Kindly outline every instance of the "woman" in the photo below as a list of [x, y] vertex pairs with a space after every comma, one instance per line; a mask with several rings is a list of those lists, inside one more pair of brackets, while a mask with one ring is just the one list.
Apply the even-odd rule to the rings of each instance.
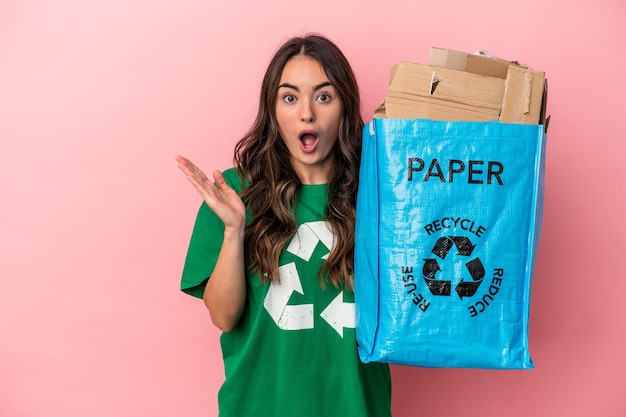
[[354, 75], [345, 57], [332, 42], [321, 36], [310, 35], [289, 40], [279, 48], [269, 65], [262, 84], [258, 114], [250, 132], [235, 146], [235, 168], [213, 174], [213, 182], [185, 158], [177, 157], [180, 167], [204, 199], [197, 217], [185, 264], [181, 287], [184, 292], [203, 298], [214, 324], [224, 332], [221, 337], [226, 377], [218, 396], [221, 417], [271, 416], [360, 417], [390, 415], [390, 379], [388, 366], [381, 364], [363, 364], [358, 360], [354, 328], [353, 265], [355, 210], [363, 122], [360, 115], [360, 100]]

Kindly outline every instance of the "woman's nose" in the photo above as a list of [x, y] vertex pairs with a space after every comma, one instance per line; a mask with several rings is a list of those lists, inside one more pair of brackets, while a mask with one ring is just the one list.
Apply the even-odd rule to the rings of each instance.
[[313, 107], [311, 102], [307, 101], [303, 101], [302, 103], [301, 110], [301, 120], [308, 123], [312, 122], [316, 119], [315, 118]]

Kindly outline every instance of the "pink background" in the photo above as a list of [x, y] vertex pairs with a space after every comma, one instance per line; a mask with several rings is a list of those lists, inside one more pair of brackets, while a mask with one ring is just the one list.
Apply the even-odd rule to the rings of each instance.
[[481, 48], [507, 59], [515, 59], [547, 72], [550, 84], [549, 112], [553, 116], [549, 134], [544, 224], [532, 298], [530, 342], [535, 371], [496, 371], [394, 367], [394, 416], [528, 416], [609, 417], [626, 415], [626, 244], [625, 139], [626, 7], [622, 0], [527, 0], [522, 2], [441, 0], [434, 2], [405, 1], [319, 0], [315, 2], [271, 1], [80, 0], [2, 0], [0, 8], [0, 415], [9, 417], [104, 416], [216, 416], [216, 394], [223, 377], [218, 337], [201, 302], [179, 293], [179, 277], [199, 198], [175, 165], [174, 155], [185, 154], [207, 169], [230, 167], [233, 144], [244, 133], [254, 115], [261, 76], [274, 49], [289, 36], [318, 30], [336, 41], [351, 61], [362, 89], [364, 118], [368, 119], [383, 97], [390, 67], [400, 59], [426, 63], [431, 45], [472, 52]]

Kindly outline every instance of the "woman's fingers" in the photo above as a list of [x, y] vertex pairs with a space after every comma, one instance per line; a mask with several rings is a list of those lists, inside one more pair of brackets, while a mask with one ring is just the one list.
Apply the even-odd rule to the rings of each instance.
[[181, 156], [177, 156], [176, 159], [178, 162], [179, 167], [202, 196], [205, 200], [207, 196], [206, 194], [211, 191], [214, 186], [202, 170], [200, 170], [197, 166], [187, 159]]
[[210, 208], [216, 213], [227, 226], [230, 225], [237, 227], [245, 221], [245, 207], [240, 197], [227, 183], [222, 173], [218, 169], [213, 172], [214, 181], [209, 180], [202, 170], [190, 161], [182, 156], [176, 156], [179, 166]]
[[224, 189], [224, 186], [228, 187], [228, 186], [223, 175], [219, 170], [214, 170], [213, 175], [215, 182], [220, 189]]
[[179, 167], [188, 177], [192, 177], [196, 179], [201, 181], [207, 179], [206, 175], [196, 166], [190, 161], [183, 157], [179, 156], [175, 158], [179, 162]]

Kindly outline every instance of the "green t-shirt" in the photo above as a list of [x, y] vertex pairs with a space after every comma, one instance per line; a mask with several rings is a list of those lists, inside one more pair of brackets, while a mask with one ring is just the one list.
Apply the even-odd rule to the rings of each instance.
[[[329, 284], [322, 289], [318, 280], [318, 271], [333, 245], [333, 235], [324, 219], [327, 202], [327, 185], [303, 185], [296, 209], [298, 232], [283, 252], [279, 264], [280, 284], [262, 284], [257, 273], [247, 276], [247, 306], [237, 326], [230, 332], [221, 334], [221, 343], [226, 377], [218, 396], [220, 417], [369, 417], [390, 417], [391, 380], [388, 366], [380, 363], [363, 364], [357, 356], [353, 293]], [[181, 285], [182, 291], [201, 298], [207, 280], [214, 268], [223, 236], [223, 224], [204, 202], [199, 210], [186, 259]], [[242, 189], [235, 169], [224, 172], [227, 181], [237, 192]]]

